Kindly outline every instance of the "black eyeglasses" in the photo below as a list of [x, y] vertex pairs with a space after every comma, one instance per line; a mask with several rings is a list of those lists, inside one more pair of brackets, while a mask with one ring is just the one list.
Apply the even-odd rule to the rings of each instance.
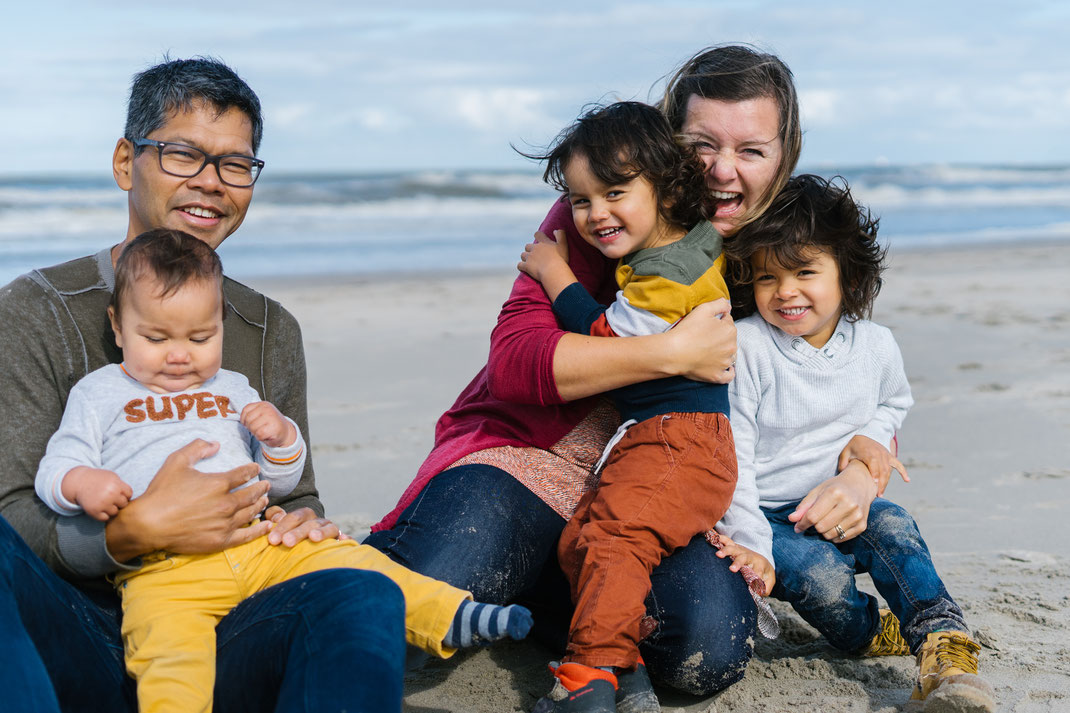
[[265, 163], [257, 158], [240, 154], [213, 155], [194, 147], [178, 143], [158, 141], [144, 138], [131, 140], [135, 147], [157, 147], [160, 168], [165, 173], [178, 177], [190, 178], [196, 176], [209, 164], [214, 165], [221, 181], [226, 185], [242, 188], [251, 187], [256, 181]]

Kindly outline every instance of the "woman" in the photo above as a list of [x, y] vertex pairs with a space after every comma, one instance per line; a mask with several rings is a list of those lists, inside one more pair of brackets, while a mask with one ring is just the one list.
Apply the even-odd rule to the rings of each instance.
[[[725, 300], [701, 306], [665, 334], [614, 340], [562, 332], [540, 285], [522, 274], [498, 317], [488, 363], [437, 423], [435, 446], [394, 511], [384, 517], [366, 541], [413, 569], [470, 590], [478, 600], [504, 602], [520, 598], [534, 610], [537, 624], [566, 633], [570, 607], [568, 590], [555, 558], [556, 542], [579, 497], [597, 481], [590, 470], [618, 425], [617, 412], [596, 396], [613, 388], [672, 375], [725, 383], [732, 378], [736, 335]], [[714, 226], [725, 235], [762, 212], [793, 171], [801, 146], [797, 99], [790, 70], [777, 58], [740, 45], [706, 49], [685, 63], [669, 83], [662, 106], [674, 130], [692, 138], [705, 162], [708, 186], [717, 200]], [[742, 578], [699, 536], [654, 569], [645, 623], [651, 631], [639, 647], [650, 674], [656, 681], [694, 694], [711, 695], [741, 678], [751, 653], [756, 611]], [[604, 304], [612, 301], [616, 287], [611, 263], [577, 236], [567, 203], [555, 203], [540, 231], [567, 230], [571, 265], [581, 283]], [[643, 667], [632, 675], [621, 676], [618, 697], [654, 698]]]

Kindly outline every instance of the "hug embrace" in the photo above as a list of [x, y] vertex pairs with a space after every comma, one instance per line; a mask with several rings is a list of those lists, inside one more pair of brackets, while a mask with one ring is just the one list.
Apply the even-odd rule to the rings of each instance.
[[[97, 254], [20, 276], [0, 294], [0, 312], [25, 328], [4, 337], [5, 435], [15, 454], [0, 478], [0, 586], [6, 689], [24, 711], [400, 711], [407, 643], [444, 658], [459, 648], [532, 635], [562, 657], [534, 711], [660, 711], [654, 685], [710, 696], [743, 678], [757, 631], [773, 632], [764, 596], [785, 600], [845, 655], [914, 655], [919, 669], [913, 698], [966, 710], [995, 710], [992, 690], [977, 673], [977, 643], [937, 574], [916, 525], [905, 511], [882, 497], [897, 461], [894, 436], [913, 400], [891, 332], [866, 320], [880, 287], [883, 256], [873, 221], [844, 184], [793, 173], [802, 145], [792, 73], [777, 57], [733, 44], [703, 50], [679, 67], [657, 108], [629, 101], [589, 110], [543, 153], [547, 179], [563, 193], [522, 255], [519, 275], [492, 331], [489, 361], [437, 423], [434, 448], [395, 508], [358, 545], [322, 515], [309, 452], [304, 357], [298, 322], [280, 304], [224, 276], [215, 249], [242, 224], [264, 162], [257, 155], [263, 129], [259, 99], [234, 72], [217, 60], [170, 60], [136, 76], [111, 169], [130, 206], [126, 236]], [[888, 608], [854, 586], [855, 573], [868, 571]]]

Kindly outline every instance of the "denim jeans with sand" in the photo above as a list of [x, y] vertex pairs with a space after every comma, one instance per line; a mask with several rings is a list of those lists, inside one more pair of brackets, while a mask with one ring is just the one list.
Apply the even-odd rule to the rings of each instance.
[[856, 573], [868, 572], [877, 590], [900, 621], [901, 633], [915, 654], [928, 633], [940, 630], [969, 631], [961, 610], [949, 595], [936, 571], [927, 547], [914, 520], [902, 507], [882, 498], [876, 498], [870, 508], [866, 530], [858, 536], [841, 543], [829, 542], [812, 529], [798, 534], [788, 517], [799, 503], [763, 510], [772, 527], [777, 581], [772, 596], [790, 603], [803, 619], [820, 631], [834, 647], [853, 653], [863, 653], [880, 627], [877, 598], [856, 589]]
[[[221, 621], [217, 629], [217, 681], [214, 710], [220, 713], [263, 713], [267, 711], [400, 711], [404, 654], [404, 602], [399, 588], [382, 574], [359, 570], [331, 569], [303, 576], [269, 588], [245, 600]], [[134, 682], [125, 673], [118, 598], [110, 591], [83, 591], [54, 574], [4, 519], [0, 518], [0, 675], [5, 710], [33, 713], [136, 712]]]
[[[557, 562], [556, 547], [566, 521], [510, 474], [488, 465], [465, 465], [437, 474], [402, 514], [393, 529], [372, 533], [364, 542], [378, 548], [407, 567], [471, 592], [476, 600], [500, 604], [516, 601], [531, 609], [535, 619], [534, 635], [558, 653], [564, 652], [572, 609], [569, 586]], [[701, 534], [660, 562], [651, 575], [651, 591], [646, 600], [646, 611], [659, 625], [638, 647], [653, 680], [696, 695], [710, 695], [741, 679], [751, 655], [756, 628], [756, 610], [742, 576], [729, 570], [730, 560], [717, 558], [714, 550]]]

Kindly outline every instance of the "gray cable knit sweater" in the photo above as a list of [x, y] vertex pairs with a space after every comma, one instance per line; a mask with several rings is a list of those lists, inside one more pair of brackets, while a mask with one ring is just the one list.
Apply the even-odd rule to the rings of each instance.
[[864, 435], [882, 444], [889, 444], [913, 403], [899, 348], [889, 329], [868, 321], [849, 322], [841, 318], [831, 339], [819, 349], [766, 323], [758, 314], [736, 322], [738, 351], [735, 380], [730, 384], [731, 422], [738, 460], [738, 480], [731, 507], [715, 529], [772, 561], [772, 531], [760, 507], [776, 507], [801, 500], [813, 488], [836, 474], [839, 454], [854, 435]]

